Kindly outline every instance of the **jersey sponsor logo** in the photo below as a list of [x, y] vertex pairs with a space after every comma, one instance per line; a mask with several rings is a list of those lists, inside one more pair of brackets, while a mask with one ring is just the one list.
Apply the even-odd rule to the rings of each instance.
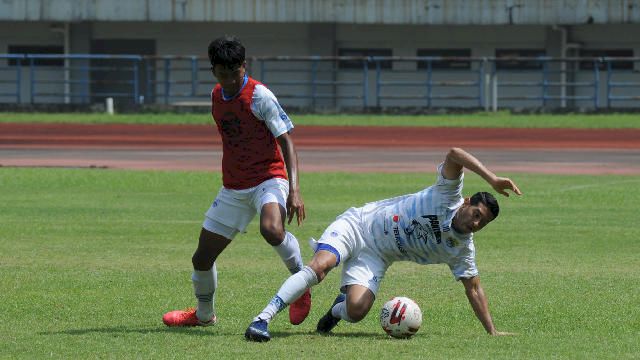
[[430, 223], [431, 230], [432, 230], [438, 244], [442, 243], [441, 242], [441, 234], [439, 221], [437, 216], [433, 215], [426, 215], [422, 217], [424, 217], [428, 219]]
[[402, 239], [400, 230], [397, 222], [395, 222], [393, 228], [394, 237], [396, 245], [398, 249], [401, 253], [406, 255], [407, 253], [406, 249], [404, 248], [403, 241]]
[[[383, 224], [383, 231], [385, 235], [388, 235], [389, 232], [387, 226], [387, 221], [385, 220]], [[396, 223], [399, 221], [399, 215], [395, 214], [391, 218], [393, 222]]]
[[424, 223], [418, 221], [421, 219], [413, 219], [408, 227], [403, 230], [407, 236], [415, 235], [417, 239], [422, 239], [424, 243], [427, 243], [430, 235], [433, 237], [438, 245], [442, 242], [441, 237], [440, 225], [437, 216], [433, 215], [425, 215], [420, 218], [428, 220]]

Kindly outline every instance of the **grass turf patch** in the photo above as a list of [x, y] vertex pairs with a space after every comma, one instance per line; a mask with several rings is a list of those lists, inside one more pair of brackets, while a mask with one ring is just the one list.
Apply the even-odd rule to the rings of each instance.
[[[492, 113], [461, 114], [441, 115], [334, 115], [290, 114], [295, 125], [338, 126], [413, 126], [436, 127], [471, 127], [494, 128], [640, 128], [640, 117], [635, 114], [612, 114], [514, 115], [507, 112]], [[157, 114], [122, 114], [110, 115], [98, 113], [0, 113], [0, 123], [67, 123], [100, 124], [116, 123], [121, 124], [211, 124], [212, 120], [209, 111], [204, 111], [200, 114], [177, 114], [173, 113]]]
[[[525, 194], [519, 198], [501, 198], [501, 217], [476, 236], [478, 263], [494, 320], [499, 330], [518, 332], [517, 337], [495, 338], [487, 336], [469, 306], [461, 284], [454, 281], [446, 265], [422, 266], [410, 263], [396, 263], [389, 269], [371, 313], [360, 324], [341, 323], [329, 337], [315, 334], [315, 325], [336, 296], [341, 269], [334, 270], [313, 292], [313, 309], [305, 324], [291, 326], [284, 312], [269, 326], [274, 340], [266, 344], [247, 343], [242, 336], [252, 317], [263, 308], [288, 275], [274, 251], [260, 237], [255, 220], [218, 259], [219, 285], [216, 303], [220, 323], [212, 328], [167, 329], [160, 319], [165, 311], [194, 305], [190, 279], [191, 259], [204, 213], [220, 187], [219, 173], [59, 169], [30, 169], [0, 168], [3, 201], [0, 206], [0, 302], [3, 307], [0, 328], [0, 353], [10, 358], [176, 358], [192, 358], [215, 353], [215, 358], [493, 358], [635, 358], [640, 326], [640, 263], [634, 225], [640, 200], [640, 178], [624, 176], [596, 176], [512, 175]], [[308, 218], [302, 228], [288, 227], [300, 240], [306, 262], [312, 254], [305, 241], [310, 236], [318, 237], [334, 217], [352, 205], [420, 190], [434, 181], [434, 174], [326, 174], [303, 174], [301, 180]], [[380, 329], [377, 316], [384, 299], [397, 295], [409, 296], [418, 302], [424, 313], [423, 327], [413, 339], [405, 341], [391, 339]], [[488, 189], [482, 180], [470, 173], [466, 179], [465, 194]]]

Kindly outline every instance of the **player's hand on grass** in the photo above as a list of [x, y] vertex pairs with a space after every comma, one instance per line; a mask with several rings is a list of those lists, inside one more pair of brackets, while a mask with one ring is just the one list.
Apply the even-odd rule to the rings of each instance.
[[517, 186], [511, 179], [502, 177], [497, 177], [491, 184], [494, 190], [508, 198], [509, 194], [506, 190], [510, 190], [514, 192], [514, 193], [518, 195], [522, 195], [522, 193]]
[[288, 224], [291, 224], [294, 214], [296, 215], [298, 227], [302, 224], [306, 216], [305, 213], [304, 204], [301, 196], [298, 189], [294, 189], [290, 191], [287, 201]]

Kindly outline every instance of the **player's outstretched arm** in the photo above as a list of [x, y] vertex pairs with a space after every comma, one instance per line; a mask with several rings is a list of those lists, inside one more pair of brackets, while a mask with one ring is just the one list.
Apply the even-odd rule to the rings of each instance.
[[471, 278], [462, 278], [461, 281], [465, 288], [465, 293], [476, 315], [488, 333], [493, 336], [510, 335], [515, 335], [514, 333], [500, 332], [496, 330], [489, 311], [487, 299], [481, 286], [479, 277], [476, 276]]
[[467, 168], [480, 176], [488, 183], [499, 193], [505, 196], [509, 196], [509, 193], [505, 190], [510, 190], [520, 196], [522, 193], [513, 181], [508, 178], [500, 177], [497, 176], [483, 165], [479, 160], [469, 153], [459, 148], [453, 148], [447, 153], [443, 168], [443, 174], [446, 179], [457, 179], [463, 171], [463, 168]]
[[296, 216], [298, 226], [302, 224], [306, 216], [305, 214], [304, 203], [300, 193], [298, 177], [298, 164], [297, 153], [292, 139], [289, 133], [284, 133], [277, 138], [282, 151], [289, 179], [289, 193], [287, 201], [288, 224], [290, 224], [295, 213]]

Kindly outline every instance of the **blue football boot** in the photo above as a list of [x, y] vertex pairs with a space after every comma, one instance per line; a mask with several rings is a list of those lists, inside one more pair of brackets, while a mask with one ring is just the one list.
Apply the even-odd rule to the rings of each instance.
[[345, 301], [347, 295], [340, 293], [336, 298], [328, 312], [320, 319], [317, 325], [317, 332], [326, 334], [330, 332], [338, 323], [341, 319], [337, 318], [332, 315], [332, 308], [337, 304], [341, 302]]
[[250, 341], [259, 342], [266, 342], [271, 339], [270, 335], [268, 331], [268, 324], [265, 320], [259, 319], [259, 320], [252, 322], [246, 330], [245, 335], [246, 340]]

